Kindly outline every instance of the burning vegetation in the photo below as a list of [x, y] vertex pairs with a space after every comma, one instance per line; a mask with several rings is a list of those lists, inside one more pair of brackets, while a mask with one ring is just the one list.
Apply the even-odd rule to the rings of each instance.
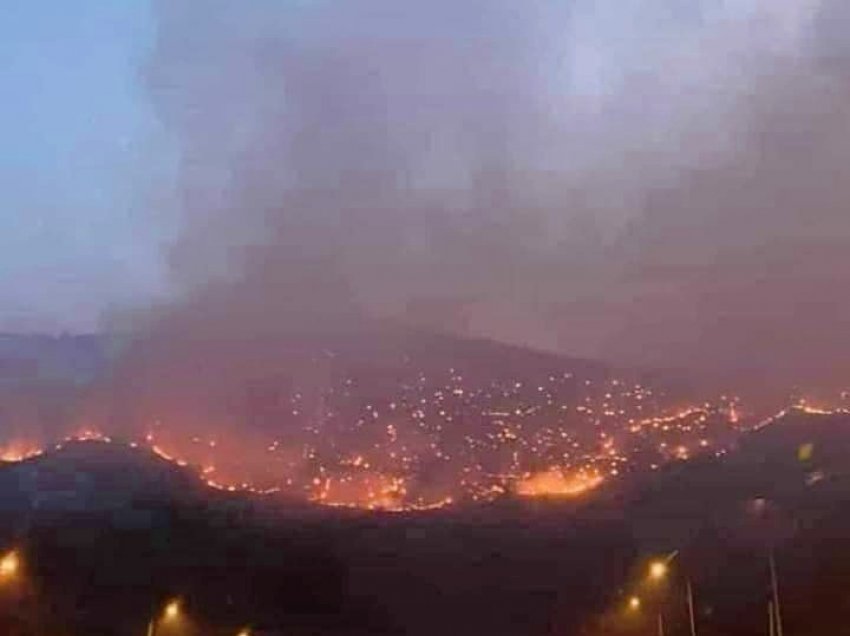
[[[109, 422], [93, 422], [65, 438], [41, 443], [16, 438], [0, 445], [0, 458], [8, 462], [23, 461], [68, 440], [92, 440], [148, 449], [163, 459], [196, 472], [209, 487], [227, 491], [288, 496], [324, 505], [388, 511], [426, 510], [457, 504], [488, 501], [507, 495], [526, 497], [580, 497], [604, 483], [703, 454], [723, 454], [740, 431], [768, 425], [787, 411], [765, 419], [756, 418], [737, 397], [723, 396], [688, 407], [661, 390], [632, 379], [550, 370], [545, 375], [514, 377], [478, 371], [419, 369], [408, 359], [406, 371], [376, 381], [374, 375], [340, 377], [321, 391], [281, 382], [281, 390], [253, 393], [247, 414], [230, 412], [231, 426], [223, 425], [220, 414], [206, 422], [201, 415], [186, 416], [187, 406], [170, 412], [166, 401], [157, 413], [148, 406], [132, 411], [124, 427], [110, 427]], [[794, 407], [812, 415], [845, 412], [846, 394], [835, 408], [800, 402]]]

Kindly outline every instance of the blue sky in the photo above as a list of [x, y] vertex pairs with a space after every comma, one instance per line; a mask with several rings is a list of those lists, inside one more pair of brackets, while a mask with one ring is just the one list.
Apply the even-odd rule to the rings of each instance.
[[0, 15], [0, 83], [4, 94], [0, 108], [0, 330], [92, 329], [102, 309], [155, 291], [161, 283], [159, 248], [167, 233], [167, 214], [157, 207], [156, 197], [147, 196], [145, 186], [170, 177], [169, 153], [145, 93], [140, 74], [155, 33], [147, 0], [4, 0]]

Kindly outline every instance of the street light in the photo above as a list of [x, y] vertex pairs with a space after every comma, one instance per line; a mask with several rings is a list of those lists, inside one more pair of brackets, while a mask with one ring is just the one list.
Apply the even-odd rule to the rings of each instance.
[[629, 609], [633, 611], [639, 610], [641, 606], [641, 599], [636, 596], [632, 596], [629, 600]]
[[180, 604], [179, 600], [171, 600], [165, 607], [163, 614], [165, 619], [172, 621], [176, 619], [180, 614]]
[[666, 561], [656, 560], [651, 563], [649, 567], [649, 575], [650, 579], [657, 581], [664, 579], [667, 575], [669, 571], [669, 567]]
[[[678, 556], [679, 552], [674, 550], [668, 557], [651, 562], [649, 568], [649, 578], [654, 581], [660, 581], [668, 576], [669, 572], [669, 564]], [[694, 605], [693, 589], [690, 578], [686, 578], [686, 594], [690, 632], [690, 636], [696, 636], [696, 625]], [[658, 630], [659, 636], [663, 636], [664, 631], [663, 618], [659, 611], [658, 620]]]
[[240, 631], [237, 635], [238, 636], [251, 636], [251, 632], [250, 629], [246, 628]]
[[148, 625], [147, 636], [155, 636], [157, 631], [158, 622], [173, 622], [180, 618], [181, 612], [181, 604], [179, 599], [173, 599], [164, 606], [161, 617], [153, 616]]
[[20, 566], [20, 557], [16, 551], [10, 551], [2, 556], [0, 559], [0, 579], [5, 580], [11, 579], [19, 572]]

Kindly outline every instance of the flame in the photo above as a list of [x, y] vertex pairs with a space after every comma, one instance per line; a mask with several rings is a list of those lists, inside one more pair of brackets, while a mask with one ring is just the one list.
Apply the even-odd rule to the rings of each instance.
[[35, 444], [23, 441], [13, 441], [8, 444], [0, 447], [0, 461], [11, 463], [15, 463], [39, 456], [44, 452], [42, 448]]
[[831, 416], [836, 415], [845, 415], [850, 414], [850, 409], [842, 407], [832, 408], [825, 406], [817, 406], [809, 403], [809, 401], [805, 399], [801, 399], [793, 408], [807, 415]]
[[517, 483], [517, 493], [524, 496], [533, 497], [578, 497], [590, 491], [600, 485], [605, 479], [600, 475], [584, 471], [580, 471], [569, 474], [558, 468], [553, 468], [548, 470], [530, 475]]
[[106, 442], [108, 443], [112, 441], [110, 437], [95, 429], [89, 428], [84, 428], [77, 431], [76, 433], [65, 438], [65, 441], [71, 442], [76, 441], [95, 441]]
[[739, 414], [735, 404], [734, 403], [729, 406], [729, 422], [732, 424], [738, 424], [740, 421], [740, 414]]
[[[308, 438], [297, 434], [277, 437], [243, 428], [225, 429], [200, 421], [193, 427], [158, 419], [139, 431], [137, 440], [115, 441], [89, 422], [70, 436], [39, 445], [19, 438], [0, 446], [0, 460], [18, 463], [70, 442], [123, 444], [194, 472], [210, 489], [270, 496], [278, 492], [326, 506], [397, 512], [440, 509], [460, 501], [490, 502], [510, 490], [527, 497], [579, 497], [598, 487], [606, 479], [621, 478], [639, 470], [657, 470], [665, 461], [686, 460], [702, 452], [722, 455], [730, 434], [773, 424], [793, 411], [814, 416], [850, 413], [846, 405], [831, 408], [802, 401], [759, 422], [734, 398], [721, 397], [716, 403], [668, 404], [656, 400], [650, 390], [639, 385], [627, 386], [615, 383], [563, 401], [540, 384], [532, 397], [514, 394], [521, 389], [449, 385], [416, 389], [412, 399], [389, 394], [385, 401], [375, 400], [349, 425], [339, 416], [334, 427], [323, 428], [321, 423], [307, 421]], [[468, 416], [477, 425], [464, 431], [451, 422]], [[551, 468], [529, 473], [530, 467], [546, 466]], [[373, 421], [375, 435], [370, 438], [368, 428]], [[728, 426], [739, 419], [742, 426]]]

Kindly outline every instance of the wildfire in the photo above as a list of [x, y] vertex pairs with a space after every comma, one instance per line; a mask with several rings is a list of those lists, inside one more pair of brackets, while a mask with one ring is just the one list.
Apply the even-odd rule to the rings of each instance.
[[850, 409], [841, 407], [835, 408], [821, 407], [810, 404], [807, 400], [803, 399], [798, 402], [793, 408], [807, 415], [818, 415], [822, 416], [843, 415], [850, 414]]
[[[338, 478], [327, 477], [323, 479], [315, 478], [313, 484], [315, 488], [310, 498], [315, 502], [336, 507], [363, 508], [373, 510], [400, 510], [407, 507], [406, 501], [408, 493], [404, 478], [369, 472], [364, 472], [358, 475], [344, 475]], [[352, 465], [360, 465], [363, 463], [355, 461]]]
[[729, 406], [729, 420], [731, 424], [738, 424], [740, 421], [740, 414], [739, 414], [735, 404], [734, 403]]
[[533, 497], [575, 497], [580, 496], [599, 486], [605, 480], [601, 475], [582, 471], [569, 474], [558, 468], [553, 468], [546, 471], [527, 476], [517, 483], [517, 493], [524, 496]]
[[43, 449], [33, 444], [25, 442], [12, 442], [7, 445], [0, 447], [0, 461], [11, 463], [21, 462], [31, 458], [37, 457], [43, 453]]
[[[18, 439], [0, 448], [0, 460], [19, 463], [70, 442], [124, 445], [193, 471], [211, 490], [267, 495], [278, 493], [327, 506], [391, 512], [432, 510], [464, 502], [488, 502], [512, 492], [525, 497], [579, 497], [598, 487], [603, 481], [657, 468], [669, 461], [685, 461], [701, 453], [722, 454], [734, 434], [767, 426], [793, 412], [816, 416], [850, 413], [846, 403], [832, 410], [802, 401], [760, 422], [741, 406], [740, 398], [723, 396], [714, 402], [672, 403], [643, 386], [616, 381], [595, 384], [588, 380], [577, 388], [568, 375], [553, 375], [539, 383], [463, 383], [461, 375], [428, 382], [424, 378], [359, 404], [343, 385], [343, 395], [323, 402], [322, 418], [285, 423], [275, 435], [265, 428], [207, 426], [200, 420], [195, 427], [165, 419], [152, 421], [135, 439], [115, 440], [91, 425], [45, 448]], [[308, 411], [300, 393], [292, 396], [293, 414]]]
[[83, 428], [75, 434], [65, 438], [65, 442], [82, 441], [99, 441], [108, 443], [112, 441], [110, 437], [94, 429]]

